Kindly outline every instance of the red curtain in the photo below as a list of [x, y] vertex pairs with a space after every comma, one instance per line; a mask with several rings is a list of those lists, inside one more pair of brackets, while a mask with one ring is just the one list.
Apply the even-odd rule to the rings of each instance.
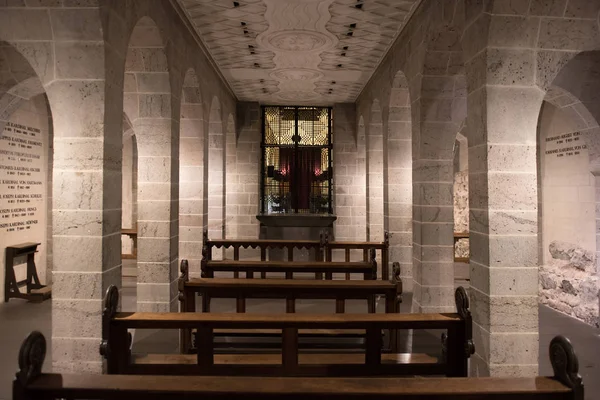
[[287, 148], [280, 148], [279, 157], [279, 170], [289, 183], [290, 187], [292, 206], [293, 209], [310, 209], [310, 200], [311, 190], [316, 177], [322, 173], [321, 160], [321, 148], [302, 147], [296, 148], [289, 147]]

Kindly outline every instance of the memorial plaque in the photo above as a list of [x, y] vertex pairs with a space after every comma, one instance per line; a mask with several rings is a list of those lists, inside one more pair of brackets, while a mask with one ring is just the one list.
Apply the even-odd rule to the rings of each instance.
[[[0, 243], [5, 247], [27, 242], [41, 243], [35, 257], [37, 267], [41, 282], [46, 284], [47, 211], [48, 154], [48, 118], [46, 105], [42, 96], [28, 101], [24, 101], [19, 109], [12, 114], [0, 132]], [[24, 257], [19, 257], [14, 260], [16, 278], [19, 281], [25, 278], [26, 269]], [[4, 300], [5, 260], [4, 254], [0, 261], [0, 301]]]
[[545, 152], [546, 156], [554, 155], [558, 158], [577, 156], [582, 154], [582, 151], [587, 149], [587, 145], [582, 141], [581, 132], [571, 132], [546, 138], [546, 150]]
[[0, 141], [0, 232], [16, 232], [32, 230], [39, 225], [42, 219], [42, 215], [45, 211], [45, 187], [46, 173], [43, 167], [44, 155], [44, 148], [40, 129], [11, 122], [7, 122]]

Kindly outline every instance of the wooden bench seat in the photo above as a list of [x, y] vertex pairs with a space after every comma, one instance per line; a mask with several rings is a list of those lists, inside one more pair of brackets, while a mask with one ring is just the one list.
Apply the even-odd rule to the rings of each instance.
[[298, 329], [365, 329], [368, 325], [368, 329], [384, 329], [388, 328], [405, 329], [445, 329], [449, 327], [460, 326], [464, 321], [458, 313], [398, 314], [385, 313], [371, 314], [298, 314], [294, 313], [284, 314], [209, 313], [159, 313], [137, 312], [120, 312], [114, 314], [111, 324], [117, 327], [124, 327], [130, 329], [179, 329], [183, 327], [209, 327], [213, 329], [285, 329], [289, 328]]
[[[472, 348], [467, 295], [463, 288], [457, 289], [457, 305], [460, 313], [436, 314], [405, 314], [389, 313], [367, 314], [295, 314], [198, 313], [192, 312], [168, 313], [117, 313], [118, 290], [112, 285], [107, 292], [103, 317], [103, 343], [100, 350], [107, 359], [108, 374], [129, 374], [250, 375], [264, 374], [271, 376], [344, 376], [431, 375], [466, 376], [469, 353], [464, 350]], [[192, 365], [186, 362], [179, 365], [167, 364], [136, 363], [132, 355], [128, 329], [174, 329], [190, 331], [196, 329], [196, 363]], [[281, 355], [277, 364], [220, 364], [216, 361], [223, 355], [215, 353], [215, 334], [217, 330], [239, 331], [243, 335], [257, 329], [275, 336], [279, 330]], [[447, 329], [447, 349], [443, 352], [443, 360], [429, 359], [425, 362], [402, 362], [407, 356], [388, 355], [383, 347], [382, 333], [387, 330], [394, 331], [398, 329]], [[312, 334], [349, 330], [364, 332], [364, 342], [361, 353], [342, 356], [361, 363], [346, 362], [327, 364], [302, 364], [301, 359], [320, 356], [303, 354], [300, 347], [300, 333], [307, 329]], [[191, 360], [185, 357], [171, 360]], [[264, 360], [274, 356], [269, 354]], [[320, 353], [329, 353], [325, 349]], [[415, 361], [419, 359], [415, 354]]]
[[296, 400], [315, 399], [347, 399], [378, 400], [383, 399], [476, 400], [584, 400], [584, 386], [579, 374], [577, 357], [568, 339], [558, 336], [551, 341], [549, 353], [555, 377], [514, 378], [450, 378], [346, 377], [319, 377], [311, 378], [256, 376], [258, 377], [223, 376], [216, 379], [212, 376], [195, 376], [64, 374], [41, 374], [46, 351], [46, 340], [40, 332], [32, 332], [24, 342], [19, 353], [19, 370], [13, 383], [13, 400], [46, 400], [52, 398], [72, 398], [126, 400], [139, 399], [170, 400], [176, 398], [212, 400], [261, 398], [266, 399]]
[[[173, 399], [179, 396], [208, 400], [213, 400], [262, 398], [287, 400], [318, 399], [359, 399], [363, 400], [394, 399], [434, 399], [457, 400], [479, 399], [501, 400], [579, 400], [572, 389], [555, 379], [545, 377], [525, 378], [322, 378], [224, 377], [211, 377], [149, 376], [124, 375], [118, 376], [97, 375], [41, 374], [26, 387], [27, 399], [45, 399], [49, 397], [123, 400], [140, 399]], [[18, 396], [13, 400], [26, 399]]]
[[[364, 369], [365, 354], [334, 353], [298, 354], [298, 365], [285, 376], [302, 376], [307, 377], [330, 376], [391, 376], [421, 374], [430, 374], [445, 375], [445, 367], [437, 358], [424, 354], [382, 354], [381, 363], [376, 368]], [[208, 374], [218, 376], [282, 376], [283, 358], [281, 353], [271, 353], [269, 354], [214, 354], [214, 362]], [[198, 364], [196, 355], [168, 354], [153, 354], [137, 355], [133, 354], [128, 373], [156, 374], [167, 375], [200, 375], [205, 372]]]
[[[307, 336], [348, 336], [355, 337], [358, 335], [364, 336], [366, 331], [363, 329], [299, 329], [298, 331], [300, 335]], [[228, 336], [254, 336], [258, 335], [267, 336], [281, 336], [282, 330], [280, 329], [215, 329], [214, 332], [215, 336], [219, 335]]]
[[[394, 275], [392, 281], [362, 280], [309, 280], [210, 278], [189, 279], [189, 265], [182, 261], [181, 266], [181, 275], [179, 279], [179, 299], [181, 303], [180, 310], [184, 312], [196, 312], [196, 296], [201, 296], [202, 300], [201, 312], [205, 313], [210, 312], [212, 298], [227, 298], [236, 299], [236, 313], [246, 313], [246, 299], [286, 299], [286, 313], [295, 313], [297, 299], [326, 299], [335, 300], [337, 314], [345, 312], [345, 301], [349, 299], [361, 299], [367, 301], [367, 309], [369, 313], [375, 313], [376, 297], [382, 295], [385, 299], [385, 313], [397, 313], [401, 299], [402, 283], [399, 278], [400, 273], [399, 268], [395, 266]], [[180, 345], [182, 354], [193, 351], [191, 330], [186, 328], [181, 331], [181, 341]], [[390, 346], [395, 350], [395, 335], [389, 335], [392, 339]]]
[[[299, 364], [334, 365], [339, 364], [364, 364], [364, 354], [340, 353], [329, 354], [323, 353], [307, 353], [298, 355], [298, 360]], [[269, 354], [215, 354], [214, 359], [215, 365], [220, 364], [253, 364], [276, 365], [281, 364], [282, 358], [281, 353], [273, 353]], [[136, 364], [182, 364], [193, 365], [197, 364], [197, 359], [196, 355], [188, 354], [146, 354], [140, 355], [132, 354], [132, 361]], [[382, 354], [381, 364], [436, 364], [439, 362], [437, 358], [426, 354], [410, 353]]]
[[255, 273], [261, 273], [264, 277], [268, 273], [285, 273], [287, 279], [292, 279], [295, 273], [304, 273], [325, 274], [330, 277], [333, 274], [362, 274], [365, 280], [376, 279], [377, 265], [374, 261], [370, 262], [330, 262], [316, 261], [310, 262], [290, 261], [286, 262], [278, 261], [247, 261], [225, 260], [219, 260], [217, 261], [207, 261], [202, 264], [202, 269], [203, 277], [210, 278], [214, 277], [215, 272], [224, 272], [245, 273], [247, 278], [253, 278]]

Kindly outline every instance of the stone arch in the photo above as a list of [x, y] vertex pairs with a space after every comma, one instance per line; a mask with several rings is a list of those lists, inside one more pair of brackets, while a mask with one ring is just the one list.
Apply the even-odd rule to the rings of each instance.
[[173, 150], [170, 73], [164, 44], [160, 30], [151, 17], [142, 17], [135, 25], [131, 33], [125, 64], [124, 97], [124, 112], [129, 118], [136, 136], [138, 148], [138, 204], [137, 307], [139, 311], [163, 312], [176, 310], [177, 306], [176, 292], [177, 264], [178, 249], [171, 244], [171, 238], [176, 235], [178, 216], [173, 188], [178, 183], [176, 179], [179, 167], [177, 158], [173, 156]]
[[384, 241], [384, 236], [384, 161], [383, 138], [383, 127], [382, 108], [379, 100], [375, 99], [371, 107], [369, 122], [366, 139], [367, 161], [367, 236], [367, 241]]
[[223, 238], [225, 234], [225, 154], [224, 144], [225, 140], [223, 129], [222, 113], [220, 101], [217, 97], [213, 97], [209, 115], [208, 144], [208, 214], [207, 225], [209, 237], [214, 238]]
[[179, 256], [183, 259], [187, 259], [190, 265], [191, 274], [200, 276], [200, 268], [202, 241], [202, 234], [205, 222], [204, 204], [205, 182], [205, 144], [203, 102], [199, 79], [195, 70], [191, 68], [186, 71], [183, 83], [181, 100], [180, 123], [180, 173], [179, 196]]
[[412, 133], [411, 100], [408, 80], [403, 71], [399, 70], [395, 74], [390, 93], [385, 152], [387, 157], [386, 178], [384, 185], [384, 219], [387, 223], [386, 229], [390, 235], [390, 260], [399, 262], [401, 267], [401, 276], [405, 282], [404, 291], [412, 292], [412, 151]]
[[417, 312], [444, 312], [453, 311], [454, 281], [453, 197], [454, 177], [453, 171], [454, 145], [457, 133], [466, 116], [467, 79], [465, 74], [464, 53], [461, 40], [464, 29], [464, 12], [460, 1], [450, 1], [443, 6], [443, 10], [431, 21], [423, 45], [424, 55], [421, 76], [417, 115], [419, 119], [418, 127], [413, 127], [413, 149], [418, 149], [413, 155], [414, 162], [413, 187], [413, 283], [413, 310]]

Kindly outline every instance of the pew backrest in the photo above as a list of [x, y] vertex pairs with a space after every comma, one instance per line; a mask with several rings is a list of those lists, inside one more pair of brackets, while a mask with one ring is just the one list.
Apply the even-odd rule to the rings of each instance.
[[13, 400], [42, 400], [62, 398], [105, 399], [117, 400], [146, 399], [166, 400], [181, 396], [188, 398], [200, 398], [208, 400], [262, 398], [288, 400], [313, 399], [420, 399], [457, 400], [467, 399], [494, 400], [498, 399], [584, 400], [584, 386], [579, 374], [577, 357], [569, 340], [561, 336], [554, 337], [550, 345], [550, 358], [554, 373], [554, 377], [514, 378], [393, 378], [368, 377], [337, 378], [257, 377], [223, 376], [216, 379], [210, 376], [163, 376], [64, 374], [41, 374], [46, 352], [46, 340], [40, 332], [33, 332], [24, 340], [19, 353], [19, 369], [13, 382]]
[[[256, 240], [238, 239], [209, 239], [206, 228], [203, 232], [201, 271], [205, 270], [206, 262], [213, 260], [213, 249], [233, 249], [233, 261], [240, 261], [240, 249], [260, 249], [260, 261], [268, 260], [268, 249], [280, 249], [287, 253], [287, 261], [295, 261], [294, 256], [296, 250], [307, 250], [313, 253], [312, 261], [333, 261], [333, 252], [337, 250], [343, 250], [345, 254], [343, 262], [351, 262], [351, 251], [362, 251], [362, 262], [368, 262], [375, 261], [376, 251], [381, 253], [382, 272], [381, 277], [384, 281], [389, 279], [389, 232], [384, 232], [384, 242], [342, 242], [330, 241], [328, 232], [321, 232], [319, 240], [268, 240], [260, 239]], [[266, 272], [261, 272], [262, 278], [266, 277]], [[234, 278], [240, 276], [234, 272]], [[316, 277], [321, 278], [320, 272]], [[346, 279], [350, 279], [347, 273]]]

